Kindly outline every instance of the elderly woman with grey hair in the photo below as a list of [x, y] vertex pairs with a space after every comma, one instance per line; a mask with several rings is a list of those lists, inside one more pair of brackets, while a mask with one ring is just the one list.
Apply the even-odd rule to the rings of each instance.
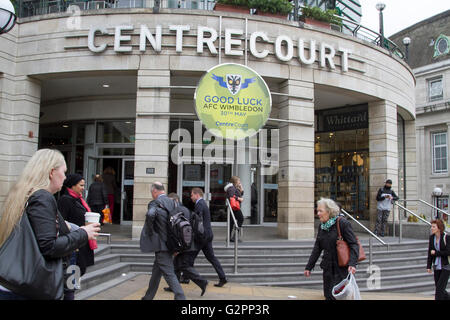
[[[311, 271], [314, 267], [322, 251], [324, 251], [323, 257], [320, 266], [323, 270], [323, 289], [326, 300], [334, 300], [332, 293], [332, 288], [346, 277], [350, 271], [353, 275], [356, 271], [356, 266], [359, 254], [359, 246], [356, 238], [354, 234], [350, 223], [344, 218], [339, 217], [340, 210], [338, 206], [333, 200], [321, 198], [317, 203], [317, 213], [320, 220], [320, 224], [314, 247], [308, 263], [303, 274], [307, 277], [311, 276]], [[338, 220], [342, 237], [347, 243], [350, 249], [350, 254], [349, 265], [341, 268], [338, 264], [338, 259], [336, 247], [336, 242], [338, 238], [337, 222]]]

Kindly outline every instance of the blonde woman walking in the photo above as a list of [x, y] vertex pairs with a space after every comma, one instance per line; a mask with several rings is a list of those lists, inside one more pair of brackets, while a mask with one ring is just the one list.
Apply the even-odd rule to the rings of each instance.
[[[69, 226], [58, 211], [56, 201], [53, 195], [60, 190], [65, 179], [66, 165], [63, 155], [58, 150], [42, 149], [36, 152], [28, 162], [19, 178], [10, 190], [6, 198], [0, 224], [0, 247], [4, 244], [20, 221], [23, 213], [27, 214], [41, 253], [45, 259], [63, 259], [63, 268], [67, 268], [69, 263], [68, 259], [73, 251], [87, 244], [89, 239], [94, 239], [100, 230], [99, 224], [92, 224], [88, 226], [84, 226], [75, 231], [71, 232]], [[2, 282], [0, 286], [0, 300], [15, 300], [30, 298], [23, 295], [18, 295], [7, 288], [9, 284]], [[17, 261], [17, 263], [27, 263], [27, 261]]]

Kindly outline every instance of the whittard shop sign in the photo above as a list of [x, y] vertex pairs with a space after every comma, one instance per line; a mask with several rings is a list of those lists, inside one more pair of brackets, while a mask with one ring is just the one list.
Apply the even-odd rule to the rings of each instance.
[[316, 112], [317, 120], [316, 127], [318, 132], [328, 132], [361, 129], [368, 128], [368, 104], [358, 105], [342, 108], [337, 109], [323, 110]]
[[210, 69], [201, 79], [194, 95], [196, 113], [201, 121], [212, 134], [228, 139], [234, 139], [239, 140], [257, 133], [265, 124], [270, 114], [272, 102], [270, 92], [267, 85], [260, 75], [253, 70], [245, 66], [231, 63], [216, 66]]

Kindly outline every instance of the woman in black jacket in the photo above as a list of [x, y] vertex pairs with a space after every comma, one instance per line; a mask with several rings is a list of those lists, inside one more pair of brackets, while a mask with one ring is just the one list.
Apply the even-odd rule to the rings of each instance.
[[[224, 191], [225, 189], [227, 199], [231, 202], [230, 198], [235, 198], [240, 204], [243, 200], [243, 189], [241, 183], [240, 178], [236, 176], [232, 176], [229, 183], [225, 186]], [[239, 209], [233, 210], [233, 211], [233, 212], [239, 227], [242, 227], [244, 220], [243, 212]], [[231, 217], [230, 230], [229, 230], [231, 237], [230, 241], [234, 241], [233, 230], [234, 225], [234, 221]]]
[[[18, 180], [10, 190], [5, 200], [3, 213], [0, 223], [0, 248], [20, 221], [26, 203], [28, 203], [25, 212], [28, 217], [40, 250], [45, 259], [63, 259], [63, 269], [68, 267], [68, 258], [74, 250], [88, 243], [88, 239], [93, 239], [100, 232], [99, 224], [94, 224], [80, 228], [76, 231], [70, 232], [70, 227], [58, 211], [56, 201], [53, 195], [61, 189], [65, 177], [66, 165], [63, 155], [58, 150], [42, 149], [34, 154], [26, 165]], [[5, 300], [28, 299], [17, 294], [0, 285], [0, 300]]]
[[[356, 273], [356, 267], [359, 254], [359, 246], [350, 224], [345, 218], [339, 217], [340, 209], [333, 200], [321, 198], [317, 203], [317, 211], [321, 223], [318, 232], [314, 247], [304, 272], [305, 277], [309, 277], [322, 251], [325, 251], [320, 266], [323, 270], [323, 289], [326, 300], [334, 300], [332, 293], [332, 288], [337, 284], [347, 277], [348, 273]], [[347, 243], [350, 249], [350, 257], [348, 266], [342, 268], [338, 264], [338, 259], [336, 247], [336, 243], [338, 236], [337, 226], [338, 220], [342, 237]]]
[[428, 273], [432, 273], [432, 265], [434, 270], [434, 278], [436, 287], [435, 296], [435, 300], [449, 300], [449, 295], [446, 289], [450, 273], [449, 257], [450, 253], [450, 245], [448, 245], [449, 237], [444, 233], [445, 229], [444, 222], [438, 219], [431, 222], [431, 232], [432, 234], [429, 239], [429, 243], [427, 265], [427, 269]]
[[[77, 174], [69, 174], [64, 182], [65, 192], [58, 201], [58, 208], [65, 220], [81, 227], [85, 225], [85, 213], [91, 210], [82, 197], [84, 189], [85, 181], [81, 175]], [[84, 275], [87, 267], [94, 264], [94, 251], [86, 244], [80, 248], [76, 256], [76, 264], [80, 267], [81, 275]]]
[[102, 179], [101, 175], [97, 174], [94, 178], [94, 182], [90, 185], [88, 193], [87, 202], [90, 208], [95, 212], [101, 214], [100, 222], [103, 226], [104, 215], [102, 210], [109, 207], [108, 195]]

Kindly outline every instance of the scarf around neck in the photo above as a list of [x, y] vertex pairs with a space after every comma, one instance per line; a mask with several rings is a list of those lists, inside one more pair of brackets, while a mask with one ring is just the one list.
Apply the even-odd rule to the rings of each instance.
[[335, 223], [336, 222], [338, 217], [333, 217], [335, 218], [330, 218], [327, 222], [323, 223], [321, 223], [321, 229], [325, 231], [329, 231], [329, 230]]
[[85, 208], [88, 211], [86, 212], [91, 212], [91, 210], [87, 203], [86, 202], [81, 195], [78, 194], [73, 191], [72, 189], [68, 188], [67, 189], [69, 195], [77, 199], [81, 199], [80, 200], [82, 204]]

